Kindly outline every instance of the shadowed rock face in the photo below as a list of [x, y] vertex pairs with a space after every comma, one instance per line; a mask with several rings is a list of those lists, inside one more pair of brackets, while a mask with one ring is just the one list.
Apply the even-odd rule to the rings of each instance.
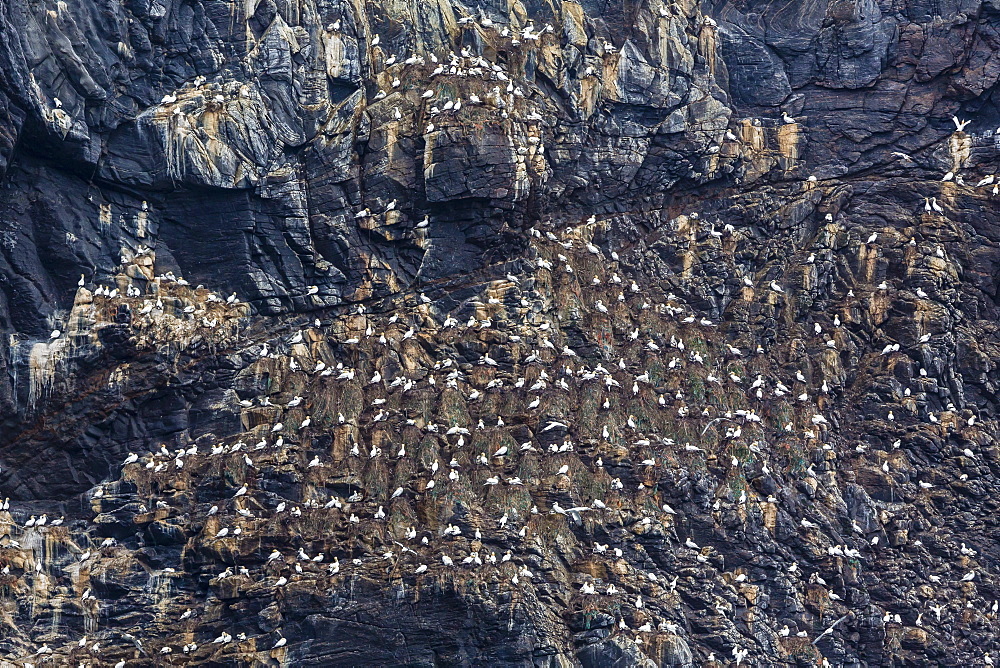
[[8, 0], [0, 3], [0, 491], [0, 599], [4, 608], [0, 656], [12, 665], [273, 665], [776, 666], [982, 665], [999, 651], [997, 530], [1000, 271], [995, 88], [1000, 72], [1000, 10], [992, 1], [694, 0], [615, 5], [594, 2], [512, 3], [148, 0]]

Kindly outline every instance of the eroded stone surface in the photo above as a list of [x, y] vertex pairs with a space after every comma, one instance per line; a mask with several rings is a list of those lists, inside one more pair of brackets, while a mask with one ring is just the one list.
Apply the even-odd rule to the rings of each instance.
[[574, 2], [527, 4], [146, 1], [98, 3], [13, 0], [0, 5], [0, 308], [3, 430], [0, 436], [0, 560], [4, 629], [0, 653], [7, 662], [100, 665], [711, 665], [981, 665], [996, 650], [997, 361], [1000, 357], [1000, 226], [995, 215], [997, 11], [992, 2], [651, 2], [625, 8]]

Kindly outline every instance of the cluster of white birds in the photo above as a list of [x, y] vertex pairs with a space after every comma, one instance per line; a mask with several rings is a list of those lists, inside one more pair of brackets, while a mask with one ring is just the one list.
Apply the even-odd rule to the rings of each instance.
[[[438, 314], [431, 299], [418, 293], [377, 315], [362, 305], [335, 318], [336, 327], [315, 322], [276, 339], [250, 344], [244, 351], [256, 375], [274, 379], [266, 393], [238, 401], [247, 433], [204, 445], [156, 446], [147, 454], [130, 453], [123, 461], [122, 478], [137, 486], [141, 514], [201, 513], [199, 542], [267, 546], [278, 534], [283, 541], [215, 572], [212, 586], [229, 579], [272, 587], [333, 586], [349, 575], [402, 578], [445, 577], [452, 571], [494, 572], [512, 587], [530, 587], [541, 578], [526, 548], [567, 531], [587, 535], [590, 517], [602, 522], [632, 514], [633, 531], [678, 531], [661, 482], [674, 466], [720, 467], [731, 491], [714, 499], [713, 514], [760, 504], [782, 508], [779, 497], [758, 494], [747, 482], [749, 475], [802, 476], [819, 482], [831, 476], [777, 455], [778, 449], [830, 451], [826, 432], [836, 429], [820, 407], [841, 388], [801, 372], [770, 368], [764, 347], [745, 348], [723, 338], [715, 323], [672, 294], [658, 293], [624, 275], [616, 252], [607, 253], [589, 238], [598, 223], [593, 216], [575, 228], [531, 230], [538, 258], [530, 271], [486, 282], [481, 296], [465, 303], [466, 315]], [[661, 603], [674, 596], [678, 583], [638, 569], [627, 560], [622, 547], [611, 547], [590, 536], [588, 550], [597, 560], [616, 559], [615, 575], [606, 580], [576, 575], [579, 597], [608, 599], [599, 606], [617, 611], [619, 629], [641, 643], [647, 633], [683, 633], [683, 620], [671, 618]], [[829, 558], [871, 563], [882, 530], [854, 524], [852, 537], [821, 547]], [[235, 305], [172, 276], [161, 276], [158, 303], [197, 293], [196, 310], [177, 317], [193, 319], [206, 304]], [[162, 645], [156, 652], [189, 654], [248, 641], [247, 634], [207, 629], [182, 646]], [[571, 312], [593, 332], [605, 332], [599, 357], [575, 348], [563, 327]], [[468, 498], [477, 513], [460, 521], [443, 515], [440, 522], [418, 522], [414, 507], [440, 514], [440, 499]], [[786, 575], [801, 588], [822, 586], [831, 605], [844, 605], [845, 592], [794, 562]], [[839, 314], [807, 330], [820, 352], [847, 338]], [[712, 550], [687, 535], [674, 546], [680, 556], [706, 570], [719, 567]], [[307, 481], [301, 499], [283, 498], [264, 480], [295, 470]], [[825, 519], [802, 508], [790, 509], [802, 534], [825, 542]], [[771, 279], [764, 291], [749, 274], [744, 281], [748, 297], [772, 302], [784, 299], [783, 286]], [[109, 538], [78, 555], [81, 565], [130, 551]], [[98, 485], [91, 497], [96, 509], [124, 500], [117, 482]], [[61, 521], [32, 515], [18, 530], [26, 534], [52, 531]], [[332, 494], [325, 484], [348, 474], [358, 481], [347, 495]], [[752, 573], [724, 573], [734, 589], [753, 586]], [[150, 303], [148, 298], [118, 294], [104, 298], [119, 303]], [[907, 354], [897, 341], [886, 345], [879, 358]], [[715, 244], [737, 230], [713, 228], [706, 238]], [[198, 502], [163, 490], [199, 488]], [[223, 470], [233, 482], [227, 493], [214, 493]], [[575, 295], [570, 303], [538, 308], [556, 295]], [[101, 605], [88, 588], [80, 605]], [[481, 352], [463, 358], [454, 351], [471, 347]], [[200, 617], [187, 612], [184, 617], [196, 631]], [[276, 650], [288, 642], [282, 637], [266, 640]], [[934, 485], [921, 481], [913, 486], [927, 494]], [[879, 468], [891, 473], [888, 453]], [[972, 569], [953, 581], [971, 581]], [[34, 573], [44, 576], [39, 559]]]
[[[484, 286], [481, 296], [445, 315], [422, 293], [402, 296], [388, 313], [360, 305], [325, 325], [319, 320], [275, 339], [253, 342], [241, 352], [270, 384], [259, 394], [237, 400], [247, 433], [173, 448], [157, 443], [147, 454], [128, 453], [120, 477], [138, 488], [135, 500], [113, 480], [90, 495], [95, 511], [138, 500], [138, 513], [158, 517], [198, 516], [196, 540], [222, 550], [228, 546], [233, 562], [211, 574], [211, 587], [227, 580], [244, 591], [260, 585], [275, 589], [343, 585], [349, 575], [421, 582], [424, 579], [490, 574], [508, 588], [530, 588], [548, 576], [535, 567], [532, 550], [554, 537], [574, 536], [593, 560], [614, 565], [602, 577], [573, 573], [574, 594], [587, 607], [613, 611], [618, 630], [642, 645], [652, 633], [685, 633], [684, 620], [676, 616], [678, 580], [640, 569], [626, 555], [627, 541], [615, 548], [598, 540], [591, 517], [599, 523], [626, 523], [634, 535], [666, 535], [678, 557], [704, 578], [722, 574], [734, 593], [753, 587], [756, 575], [743, 569], [719, 573], [721, 559], [676, 522], [665, 484], [676, 467], [718, 470], [729, 492], [720, 492], [710, 506], [712, 519], [736, 511], [742, 518], [766, 506], [793, 519], [788, 526], [818, 542], [827, 559], [807, 568], [793, 562], [783, 575], [801, 593], [821, 587], [826, 603], [839, 613], [849, 610], [843, 580], [830, 584], [820, 570], [843, 560], [863, 566], [873, 563], [883, 532], [880, 526], [852, 526], [848, 534], [830, 531], [823, 514], [758, 492], [748, 483], [750, 476], [800, 477], [814, 486], [833, 480], [833, 462], [820, 471], [804, 462], [811, 452], [831, 452], [829, 433], [839, 427], [823, 412], [841, 388], [837, 380], [768, 364], [768, 350], [726, 339], [714, 322], [675, 294], [658, 292], [628, 277], [617, 253], [603, 250], [592, 237], [599, 224], [595, 216], [562, 231], [548, 225], [531, 231], [536, 260], [528, 271], [495, 279]], [[379, 52], [381, 86], [374, 102], [393, 96], [392, 116], [401, 121], [408, 93], [425, 134], [439, 130], [469, 108], [487, 108], [503, 119], [519, 113], [518, 100], [529, 94], [501, 60], [494, 61], [463, 47], [457, 54], [385, 55], [379, 35], [368, 42]], [[133, 285], [97, 286], [98, 308], [127, 304], [137, 313], [136, 327], [169, 319], [168, 331], [186, 324], [212, 331], [241, 303], [234, 293], [226, 299], [167, 272], [150, 295]], [[221, 652], [251, 641], [255, 649], [280, 650], [288, 642], [279, 630], [264, 639], [202, 623], [205, 613], [194, 601], [177, 622], [186, 624], [187, 643], [157, 641], [153, 652]], [[806, 325], [802, 338], [809, 370], [827, 351], [843, 351], [850, 342], [849, 309]], [[516, 30], [484, 18], [460, 17], [459, 25], [494, 31], [513, 48], [533, 48], [555, 30], [551, 25]], [[62, 518], [31, 515], [1, 549], [30, 552], [38, 534], [67, 531]], [[779, 305], [788, 297], [781, 279], [742, 275], [743, 299]], [[111, 537], [73, 554], [83, 567], [103, 559], [129, 557], [131, 550]], [[927, 577], [939, 589], [974, 580], [976, 551], [963, 543], [964, 573], [935, 573]], [[932, 344], [922, 331], [915, 347], [885, 341], [872, 363], [890, 363]], [[904, 415], [937, 424], [945, 417], [917, 410], [911, 388], [903, 388], [898, 417], [893, 410], [885, 418], [892, 424]], [[566, 323], [579, 319], [600, 343], [587, 350], [566, 332]], [[271, 482], [293, 474], [303, 481], [301, 498], [285, 498]], [[443, 97], [448, 77], [485, 84], [475, 93]], [[731, 224], [705, 230], [704, 242], [717, 245], [739, 234]], [[890, 476], [900, 442], [877, 457], [876, 467]], [[524, 157], [545, 151], [540, 136], [527, 136], [517, 152]], [[944, 247], [905, 242], [915, 252], [946, 258]], [[454, 499], [471, 501], [468, 516], [454, 518], [447, 510]], [[24, 574], [41, 581], [46, 568], [36, 555]], [[120, 639], [110, 635], [88, 647], [96, 657]], [[84, 608], [101, 606], [90, 587], [78, 598]], [[910, 483], [917, 494], [930, 494], [935, 485], [922, 479]], [[945, 214], [936, 197], [925, 198], [925, 212]], [[901, 290], [886, 280], [871, 288], [872, 294]], [[876, 252], [885, 235], [873, 233], [863, 242]], [[29, 657], [40, 662], [53, 653], [46, 643]], [[730, 619], [734, 609], [720, 598], [714, 610]], [[947, 603], [927, 604], [939, 624]], [[749, 649], [733, 646], [733, 662], [742, 664]], [[785, 625], [775, 636], [809, 638]], [[413, 81], [443, 82], [437, 88], [413, 89]], [[357, 220], [376, 215], [366, 206], [355, 213]], [[858, 443], [855, 454], [866, 462], [868, 446]], [[399, 207], [396, 199], [379, 207], [388, 214]], [[976, 187], [1000, 186], [991, 174]], [[884, 625], [904, 623], [885, 611]], [[153, 252], [142, 247], [123, 263]], [[812, 642], [834, 631], [844, 614]], [[350, 477], [348, 492], [331, 491]], [[319, 295], [320, 286], [306, 286], [306, 296]], [[919, 286], [912, 293], [919, 300], [930, 296]], [[157, 575], [181, 577], [172, 566]]]

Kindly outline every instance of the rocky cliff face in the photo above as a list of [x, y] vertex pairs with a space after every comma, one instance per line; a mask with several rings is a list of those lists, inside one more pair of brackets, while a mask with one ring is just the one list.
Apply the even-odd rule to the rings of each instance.
[[282, 0], [10, 0], [0, 3], [0, 431], [0, 665], [452, 666], [989, 665], [998, 648], [1000, 447], [997, 440], [1000, 373], [1000, 214], [998, 208], [1000, 10], [992, 0], [687, 0], [632, 3]]

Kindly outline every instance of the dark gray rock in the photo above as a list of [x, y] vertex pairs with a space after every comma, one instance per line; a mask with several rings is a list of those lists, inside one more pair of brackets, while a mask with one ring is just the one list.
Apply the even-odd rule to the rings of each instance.
[[1000, 10], [992, 0], [689, 0], [616, 7], [596, 2], [514, 3], [142, 0], [8, 0], [0, 5], [0, 491], [0, 564], [6, 623], [0, 658], [39, 665], [43, 645], [56, 665], [520, 665], [980, 665], [997, 650], [1000, 345], [1000, 220], [996, 206]]

